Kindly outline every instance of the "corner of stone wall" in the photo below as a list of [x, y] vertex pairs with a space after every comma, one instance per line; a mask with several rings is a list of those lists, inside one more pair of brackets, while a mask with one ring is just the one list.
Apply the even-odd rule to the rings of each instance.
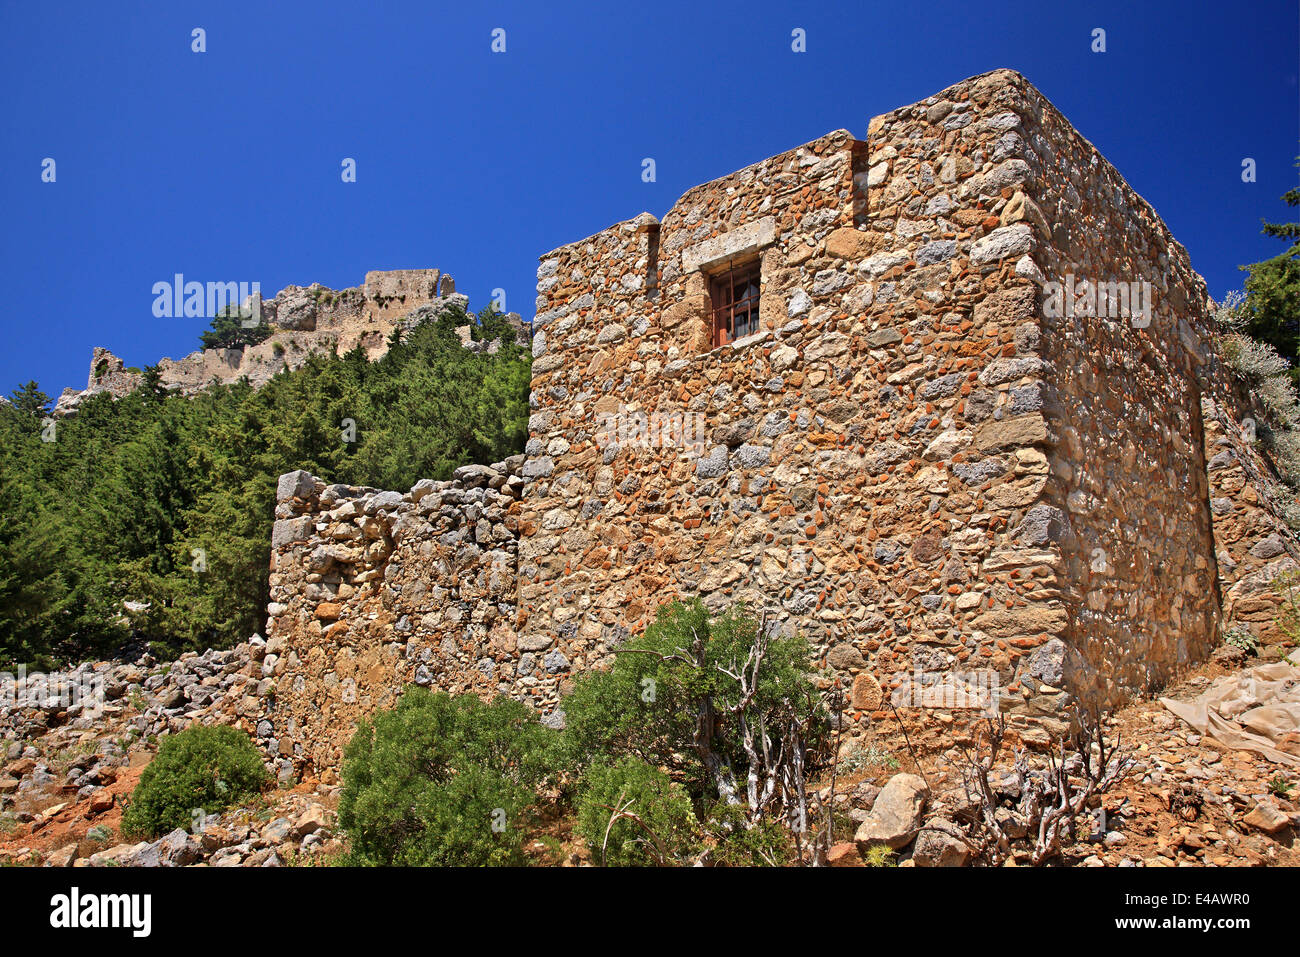
[[[1180, 669], [1206, 657], [1215, 642], [1219, 612], [1201, 422], [1202, 371], [1198, 345], [1209, 333], [1203, 283], [1159, 216], [1039, 91], [1019, 77], [1003, 87], [1010, 92], [995, 153], [1003, 186], [1002, 228], [1029, 230], [1035, 243], [1016, 271], [1032, 281], [1043, 345], [1045, 410], [1052, 435], [1051, 478], [1042, 500], [1059, 520], [1063, 599], [1068, 611], [1063, 663], [1076, 656], [1070, 687], [1080, 697], [1105, 706], [1159, 687]], [[1146, 299], [1146, 316], [1060, 311], [1076, 292], [1103, 287]]]
[[[868, 130], [867, 184], [872, 198], [868, 222], [875, 231], [892, 223], [895, 234], [917, 232], [918, 218], [951, 222], [955, 235], [934, 237], [909, 252], [915, 268], [906, 287], [916, 288], [927, 279], [952, 284], [946, 301], [935, 300], [969, 339], [956, 353], [967, 357], [961, 398], [923, 458], [936, 462], [917, 477], [938, 468], [948, 472], [947, 505], [960, 510], [964, 495], [976, 504], [974, 519], [984, 518], [984, 543], [961, 542], [962, 557], [971, 563], [964, 585], [949, 587], [968, 649], [981, 652], [966, 661], [994, 664], [1001, 687], [1000, 706], [1026, 740], [1044, 734], [1034, 723], [1056, 728], [1055, 719], [1074, 691], [1094, 680], [1089, 665], [1065, 640], [1070, 626], [1062, 541], [1068, 527], [1065, 512], [1048, 491], [1059, 438], [1050, 418], [1053, 391], [1038, 302], [1038, 255], [1052, 234], [1023, 191], [1028, 175], [1022, 135], [1029, 93], [1027, 81], [1014, 71], [1001, 70], [964, 80], [921, 102], [871, 119]], [[952, 531], [944, 540], [952, 550], [975, 529]], [[926, 399], [943, 393], [930, 383], [920, 393]], [[875, 258], [893, 268], [888, 245]]]

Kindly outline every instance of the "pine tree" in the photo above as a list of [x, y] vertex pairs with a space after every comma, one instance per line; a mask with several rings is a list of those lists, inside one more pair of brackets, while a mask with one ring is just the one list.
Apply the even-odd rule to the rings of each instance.
[[231, 306], [225, 309], [212, 320], [210, 328], [199, 335], [203, 349], [225, 349], [242, 348], [249, 345], [255, 345], [267, 339], [272, 333], [272, 328], [264, 322], [251, 327], [244, 326], [239, 308]]
[[[20, 662], [65, 663], [112, 650], [133, 634], [152, 640], [159, 655], [236, 643], [263, 627], [277, 476], [301, 467], [332, 481], [395, 489], [408, 488], [421, 478], [445, 479], [462, 463], [496, 461], [521, 451], [526, 437], [530, 357], [504, 321], [488, 315], [478, 322], [480, 335], [504, 337], [493, 355], [465, 350], [453, 330], [474, 320], [453, 308], [438, 320], [417, 325], [381, 359], [369, 363], [363, 350], [311, 357], [299, 370], [283, 370], [258, 391], [245, 382], [215, 386], [189, 397], [162, 390], [156, 369], [146, 369], [144, 386], [121, 399], [102, 392], [83, 399], [76, 416], [59, 421], [57, 442], [41, 441], [40, 420], [50, 402], [33, 381], [15, 391], [13, 404], [0, 404], [0, 569], [0, 669]], [[355, 441], [343, 441], [346, 418], [356, 424]]]
[[[1292, 377], [1300, 386], [1300, 222], [1272, 223], [1264, 221], [1263, 234], [1292, 242], [1288, 250], [1270, 259], [1241, 268], [1250, 274], [1244, 284], [1246, 297], [1240, 314], [1247, 320], [1242, 330], [1248, 336], [1269, 343], [1293, 364]], [[1292, 209], [1300, 207], [1300, 187], [1295, 187], [1281, 197]], [[1295, 164], [1300, 169], [1300, 156]]]
[[28, 415], [39, 418], [48, 414], [51, 401], [50, 397], [39, 389], [38, 384], [35, 380], [30, 380], [12, 392], [10, 401], [14, 408]]

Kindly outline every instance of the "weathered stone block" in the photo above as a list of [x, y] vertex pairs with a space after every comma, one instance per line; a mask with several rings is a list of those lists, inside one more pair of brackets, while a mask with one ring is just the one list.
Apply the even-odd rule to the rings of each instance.
[[1031, 414], [999, 420], [992, 419], [985, 422], [975, 431], [973, 441], [975, 448], [984, 453], [992, 453], [1032, 445], [1046, 443], [1049, 438], [1046, 421], [1041, 414]]

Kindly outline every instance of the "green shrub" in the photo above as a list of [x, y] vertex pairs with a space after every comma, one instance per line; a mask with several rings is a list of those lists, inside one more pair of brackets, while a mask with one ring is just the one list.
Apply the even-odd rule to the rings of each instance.
[[778, 819], [769, 816], [757, 821], [750, 820], [742, 806], [719, 803], [710, 813], [705, 824], [705, 830], [711, 846], [708, 859], [715, 865], [740, 867], [761, 866], [783, 866], [794, 863], [793, 837]]
[[[790, 828], [807, 825], [806, 792], [798, 785], [829, 756], [829, 720], [816, 689], [807, 645], [800, 639], [779, 634], [739, 605], [715, 617], [696, 599], [663, 606], [647, 631], [617, 651], [610, 671], [579, 674], [565, 703], [565, 751], [570, 767], [583, 768], [601, 784], [599, 800], [588, 792], [580, 797], [580, 828], [597, 853], [604, 833], [597, 839], [597, 812], [591, 805], [612, 805], [621, 786], [650, 787], [656, 773], [681, 783], [693, 807], [714, 809], [701, 823], [710, 840], [710, 858], [724, 864], [778, 864], [790, 861], [794, 845]], [[596, 765], [613, 762], [624, 778], [612, 783]], [[619, 853], [627, 850], [631, 821], [620, 821]], [[645, 858], [650, 845], [631, 845]]]
[[[1216, 310], [1215, 317], [1224, 333], [1219, 340], [1220, 352], [1225, 362], [1241, 379], [1261, 406], [1267, 421], [1259, 423], [1261, 446], [1268, 452], [1283, 482], [1293, 489], [1300, 488], [1300, 394], [1296, 391], [1300, 380], [1300, 371], [1292, 367], [1292, 362], [1275, 347], [1275, 343], [1251, 337], [1247, 332], [1251, 326], [1253, 304], [1235, 292]], [[1300, 516], [1286, 515], [1286, 520], [1293, 529], [1300, 520]], [[1300, 266], [1295, 274], [1300, 277]]]
[[85, 836], [86, 840], [106, 846], [113, 836], [111, 829], [103, 825], [95, 825], [88, 829]]
[[552, 775], [558, 733], [541, 725], [531, 709], [505, 696], [485, 704], [472, 695], [452, 696], [410, 685], [394, 708], [361, 723], [345, 751], [338, 822], [350, 839], [349, 863], [360, 865], [449, 866], [522, 864], [522, 841], [538, 791]]
[[1247, 625], [1238, 623], [1225, 630], [1223, 638], [1224, 642], [1245, 652], [1250, 655], [1259, 655], [1259, 641]]
[[896, 852], [883, 844], [876, 844], [869, 847], [863, 856], [863, 864], [868, 867], [891, 867], [896, 866]]
[[[816, 752], [829, 726], [813, 684], [807, 643], [795, 637], [776, 637], [767, 644], [755, 690], [741, 715], [729, 709], [737, 702], [741, 687], [734, 676], [755, 647], [760, 623], [740, 605], [712, 618], [699, 600], [666, 604], [646, 632], [619, 650], [609, 672], [589, 672], [577, 676], [572, 694], [565, 700], [566, 742], [571, 760], [580, 765], [584, 756], [633, 754], [684, 779], [693, 800], [709, 804], [718, 799], [718, 774], [705, 764], [731, 768], [742, 785], [751, 761], [743, 747], [743, 720], [752, 728], [764, 727], [771, 736], [791, 720], [805, 726], [805, 751]], [[706, 715], [709, 734], [702, 740], [696, 733]]]
[[1282, 599], [1276, 622], [1278, 629], [1287, 640], [1293, 643], [1300, 643], [1300, 571], [1292, 570], [1279, 575], [1273, 582], [1273, 589]]
[[179, 733], [164, 738], [155, 757], [142, 774], [122, 819], [122, 831], [125, 835], [152, 838], [178, 828], [187, 828], [192, 824], [195, 808], [211, 814], [240, 803], [258, 794], [268, 778], [260, 753], [246, 732], [225, 726], [194, 726]]
[[[595, 861], [616, 866], [652, 865], [681, 862], [695, 846], [697, 825], [690, 801], [683, 789], [661, 770], [634, 756], [626, 755], [614, 764], [594, 764], [586, 771], [577, 804], [577, 828], [591, 849]], [[636, 819], [620, 816], [610, 824], [617, 811], [636, 815]]]

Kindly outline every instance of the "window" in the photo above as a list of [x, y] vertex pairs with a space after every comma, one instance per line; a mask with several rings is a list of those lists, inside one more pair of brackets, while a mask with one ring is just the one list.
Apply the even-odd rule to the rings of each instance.
[[721, 346], [759, 331], [760, 263], [756, 261], [713, 277], [710, 282], [710, 293], [713, 315], [712, 319], [713, 347]]

